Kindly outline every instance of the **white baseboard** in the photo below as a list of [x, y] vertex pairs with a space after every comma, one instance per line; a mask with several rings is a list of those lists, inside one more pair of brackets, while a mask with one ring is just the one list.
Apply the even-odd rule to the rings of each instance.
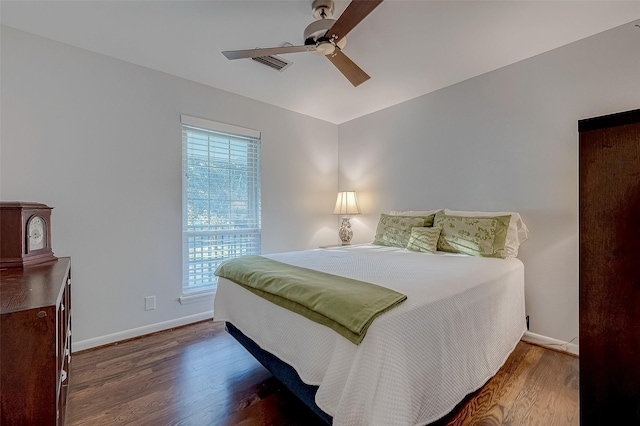
[[556, 350], [569, 353], [574, 355], [579, 356], [579, 345], [574, 343], [568, 343], [555, 339], [549, 337], [526, 331], [521, 339], [523, 341], [534, 344], [550, 348]]
[[[121, 341], [189, 324], [213, 318], [213, 310], [172, 320], [127, 330], [76, 342], [73, 342], [73, 352], [76, 352]], [[523, 341], [551, 348], [560, 351], [569, 353], [575, 355], [579, 355], [579, 345], [572, 343], [568, 343], [542, 335], [526, 331], [521, 339]]]
[[213, 318], [213, 310], [205, 312], [158, 323], [101, 336], [72, 343], [72, 352], [76, 352], [133, 338], [193, 323]]

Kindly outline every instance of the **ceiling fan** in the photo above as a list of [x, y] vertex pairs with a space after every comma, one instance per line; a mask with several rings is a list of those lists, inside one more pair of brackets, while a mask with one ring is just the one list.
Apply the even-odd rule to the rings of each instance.
[[312, 5], [313, 15], [316, 20], [306, 27], [304, 31], [304, 45], [225, 51], [221, 52], [229, 59], [257, 58], [274, 55], [303, 52], [308, 52], [326, 56], [343, 75], [356, 87], [371, 77], [341, 51], [346, 44], [346, 35], [384, 0], [352, 0], [345, 10], [337, 20], [332, 19], [334, 11], [334, 0], [314, 0]]

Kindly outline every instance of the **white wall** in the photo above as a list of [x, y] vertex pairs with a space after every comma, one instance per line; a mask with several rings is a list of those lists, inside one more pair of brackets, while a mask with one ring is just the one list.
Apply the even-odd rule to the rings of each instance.
[[578, 162], [577, 120], [640, 107], [640, 31], [634, 25], [637, 21], [387, 109], [340, 125], [339, 187], [356, 189], [365, 214], [352, 220], [356, 242], [372, 241], [380, 212], [396, 209], [429, 209], [446, 207], [464, 210], [519, 211], [530, 230], [530, 239], [521, 246], [520, 256], [526, 267], [526, 304], [532, 332], [565, 341], [578, 336]]
[[[577, 216], [577, 120], [640, 107], [640, 38], [636, 22], [338, 126], [178, 78], [68, 46], [2, 26], [1, 38], [0, 199], [44, 202], [53, 206], [53, 246], [57, 256], [73, 256], [74, 341], [90, 346], [207, 316], [211, 302], [179, 305], [181, 270], [181, 158], [180, 113], [256, 129], [262, 131], [263, 253], [308, 248], [335, 242], [338, 220], [330, 214], [337, 189], [356, 189], [364, 214], [352, 219], [355, 243], [372, 241], [379, 213], [394, 209], [449, 208], [520, 211], [532, 234], [520, 251], [525, 264], [527, 309], [535, 333], [566, 341], [578, 335]], [[158, 310], [144, 312], [144, 298], [156, 294]]]
[[[52, 218], [53, 246], [56, 256], [72, 256], [73, 282], [73, 339], [79, 349], [210, 316], [212, 301], [181, 305], [178, 301], [181, 291], [181, 113], [262, 131], [262, 208], [264, 253], [309, 248], [337, 240], [337, 222], [332, 213], [337, 187], [338, 129], [335, 125], [192, 82], [2, 26], [1, 41], [1, 93], [0, 200], [40, 201], [54, 207]], [[157, 295], [157, 310], [144, 312], [144, 296]]]

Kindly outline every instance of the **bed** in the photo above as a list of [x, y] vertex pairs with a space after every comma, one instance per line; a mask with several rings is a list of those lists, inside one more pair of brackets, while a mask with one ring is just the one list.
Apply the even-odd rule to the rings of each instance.
[[214, 307], [215, 321], [226, 321], [231, 334], [264, 363], [273, 373], [290, 387], [324, 419], [336, 425], [409, 425], [428, 424], [446, 415], [468, 394], [478, 389], [499, 370], [526, 330], [524, 303], [524, 265], [516, 257], [496, 258], [443, 252], [427, 253], [377, 243], [267, 255], [263, 257], [287, 264], [375, 284], [392, 289], [407, 296], [406, 300], [375, 319], [360, 344], [355, 344], [329, 328], [266, 300], [228, 279], [220, 277]]

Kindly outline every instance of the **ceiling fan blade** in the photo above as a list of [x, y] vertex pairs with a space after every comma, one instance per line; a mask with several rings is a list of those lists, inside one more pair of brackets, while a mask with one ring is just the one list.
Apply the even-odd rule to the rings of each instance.
[[334, 65], [351, 83], [355, 87], [356, 87], [370, 78], [370, 76], [359, 67], [340, 50], [337, 47], [332, 54], [326, 56]]
[[352, 0], [345, 10], [324, 36], [335, 43], [336, 43], [344, 37], [370, 13], [384, 0]]
[[300, 46], [288, 46], [269, 48], [260, 48], [241, 50], [222, 51], [222, 54], [230, 60], [238, 59], [259, 57], [282, 54], [303, 52], [316, 51], [316, 45], [302, 45]]

